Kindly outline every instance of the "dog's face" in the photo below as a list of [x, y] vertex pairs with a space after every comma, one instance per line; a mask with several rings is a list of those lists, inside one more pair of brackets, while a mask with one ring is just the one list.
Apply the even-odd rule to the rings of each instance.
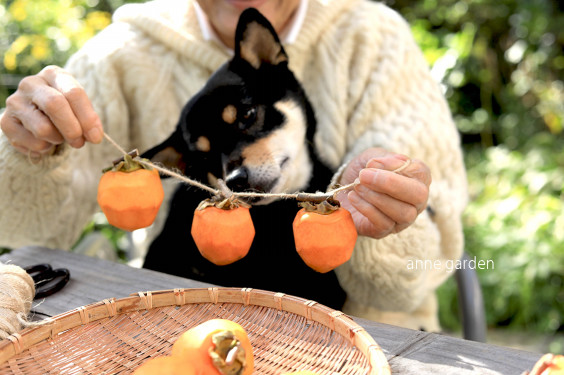
[[[184, 108], [175, 131], [169, 139], [145, 153], [145, 157], [169, 167], [178, 168], [192, 178], [207, 178], [212, 185], [220, 177], [232, 191], [251, 191], [276, 193], [296, 191], [304, 188], [310, 179], [311, 169], [307, 138], [311, 138], [314, 125], [313, 113], [301, 87], [288, 67], [288, 59], [271, 25], [255, 9], [247, 9], [241, 16], [236, 33], [234, 57], [213, 74], [202, 90], [193, 97]], [[271, 200], [263, 199], [252, 202], [264, 204]]]

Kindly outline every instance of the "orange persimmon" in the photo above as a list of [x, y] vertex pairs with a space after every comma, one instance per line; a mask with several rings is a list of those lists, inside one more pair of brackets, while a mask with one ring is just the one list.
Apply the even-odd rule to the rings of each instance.
[[341, 265], [350, 259], [358, 236], [351, 214], [344, 208], [332, 205], [325, 200], [322, 204], [314, 205], [308, 203], [302, 204], [303, 208], [297, 213], [293, 223], [293, 230], [296, 249], [301, 258], [309, 267], [318, 272], [326, 273]]
[[145, 362], [134, 371], [133, 375], [158, 375], [162, 374], [173, 375], [196, 375], [194, 368], [182, 358], [170, 356], [154, 357]]
[[217, 265], [227, 265], [241, 259], [247, 255], [253, 241], [255, 234], [255, 229], [249, 211], [249, 206], [237, 201], [226, 200], [219, 202], [212, 200], [206, 200], [201, 203], [195, 211], [191, 229], [191, 233], [197, 247], [204, 258]]
[[549, 354], [542, 357], [545, 359], [545, 366], [540, 375], [564, 375], [564, 355], [553, 355]]
[[150, 226], [155, 219], [164, 198], [164, 192], [158, 171], [154, 169], [146, 169], [126, 154], [125, 161], [118, 164], [112, 169], [103, 173], [98, 186], [97, 200], [109, 223], [118, 228], [130, 231]]
[[244, 328], [237, 323], [227, 319], [211, 319], [192, 328], [183, 333], [173, 344], [171, 356], [181, 358], [194, 366], [196, 374], [213, 375], [229, 374], [236, 375], [250, 375], [254, 369], [254, 359], [252, 346]]

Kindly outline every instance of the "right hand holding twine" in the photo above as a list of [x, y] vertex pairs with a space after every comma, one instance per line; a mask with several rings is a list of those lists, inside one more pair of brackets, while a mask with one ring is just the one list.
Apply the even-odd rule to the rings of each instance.
[[21, 80], [15, 93], [7, 98], [5, 111], [0, 119], [0, 128], [15, 149], [27, 155], [40, 158], [44, 155], [51, 154], [56, 146], [65, 142], [76, 149], [82, 147], [86, 141], [99, 144], [103, 139], [103, 130], [101, 122], [83, 88], [70, 74], [60, 67], [48, 66], [36, 75], [26, 77]]

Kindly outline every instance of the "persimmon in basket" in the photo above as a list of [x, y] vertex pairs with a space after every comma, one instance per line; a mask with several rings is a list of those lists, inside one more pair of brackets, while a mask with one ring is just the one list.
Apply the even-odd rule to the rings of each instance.
[[147, 167], [134, 160], [130, 155], [125, 155], [124, 160], [118, 163], [113, 167], [103, 173], [98, 186], [97, 200], [109, 223], [118, 228], [130, 231], [150, 226], [154, 221], [164, 198], [164, 192], [158, 171]]
[[302, 203], [303, 208], [297, 213], [293, 223], [293, 232], [297, 252], [306, 264], [315, 271], [322, 273], [329, 272], [349, 260], [352, 254], [358, 236], [357, 231], [349, 211], [335, 204], [325, 201], [319, 204]]
[[196, 375], [195, 369], [183, 359], [179, 357], [165, 356], [156, 357], [149, 360], [144, 363], [134, 371], [134, 375], [158, 375], [162, 374], [171, 375]]
[[253, 348], [244, 328], [237, 323], [227, 319], [211, 319], [192, 328], [183, 333], [173, 344], [171, 356], [184, 359], [194, 366], [197, 375], [220, 375], [224, 374], [239, 375], [251, 375], [254, 369], [254, 363]]
[[549, 353], [542, 356], [537, 362], [531, 371], [527, 375], [564, 375], [564, 355], [556, 355]]
[[248, 254], [255, 235], [255, 229], [249, 211], [250, 206], [236, 199], [218, 199], [212, 198], [201, 202], [195, 211], [191, 229], [191, 233], [197, 247], [204, 258], [217, 265], [227, 265], [243, 258]]

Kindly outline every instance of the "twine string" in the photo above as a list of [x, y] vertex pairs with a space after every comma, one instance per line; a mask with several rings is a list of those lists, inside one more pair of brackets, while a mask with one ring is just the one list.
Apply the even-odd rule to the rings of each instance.
[[[237, 198], [269, 198], [292, 199], [300, 201], [321, 202], [330, 199], [335, 199], [336, 194], [353, 188], [360, 183], [358, 181], [323, 192], [309, 193], [305, 192], [291, 193], [274, 193], [252, 192], [233, 192], [222, 179], [218, 179], [219, 190], [192, 179], [182, 174], [156, 164], [152, 162], [137, 156], [134, 160], [147, 167], [156, 169], [162, 174], [167, 175], [192, 186], [199, 188], [208, 192], [215, 196], [219, 196], [230, 199]], [[126, 151], [106, 133], [104, 133], [104, 138], [117, 149], [121, 154], [126, 155]], [[411, 160], [407, 159], [404, 164], [391, 172], [398, 173], [405, 169], [411, 164]]]
[[27, 314], [30, 310], [35, 291], [34, 283], [32, 279], [22, 268], [15, 265], [0, 263], [0, 340], [7, 338], [8, 336], [17, 332], [23, 327], [31, 325], [27, 320]]

